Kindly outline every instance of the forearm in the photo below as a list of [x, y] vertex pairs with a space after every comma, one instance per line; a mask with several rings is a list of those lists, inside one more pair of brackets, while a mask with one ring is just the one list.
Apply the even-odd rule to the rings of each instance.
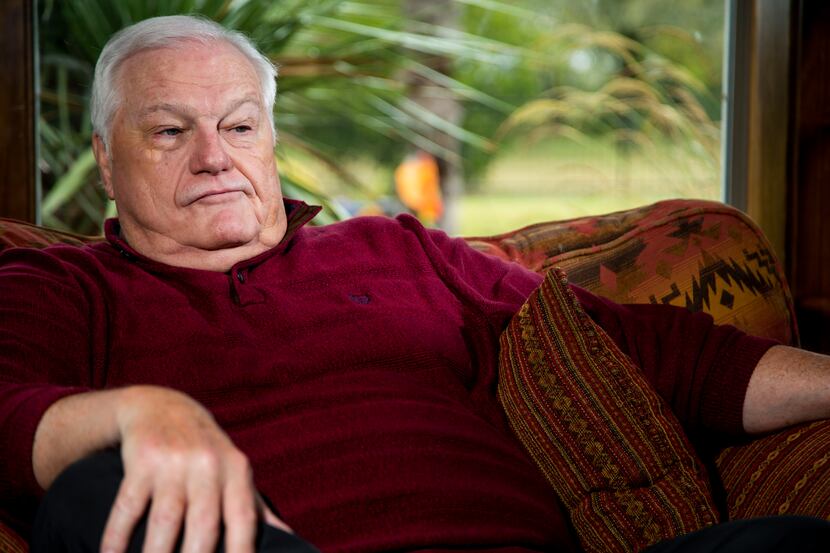
[[45, 412], [36, 430], [32, 454], [32, 463], [35, 476], [42, 489], [47, 489], [53, 481], [67, 466], [93, 452], [115, 444], [119, 441], [119, 434], [116, 415], [119, 403], [123, 404], [124, 397], [130, 388], [91, 392], [68, 396], [57, 401]]
[[830, 418], [830, 357], [787, 346], [775, 346], [766, 352], [757, 365], [748, 384], [743, 410], [744, 427], [748, 433], [757, 433], [771, 431], [802, 422]]
[[252, 471], [246, 456], [239, 451], [205, 408], [185, 394], [168, 388], [149, 386], [133, 386], [120, 389], [79, 394], [58, 400], [45, 412], [36, 431], [33, 449], [33, 468], [39, 484], [45, 489], [70, 464], [101, 448], [119, 443], [125, 474], [101, 540], [102, 550], [125, 551], [136, 523], [147, 511], [147, 541], [158, 546], [154, 550], [169, 551], [184, 530], [183, 550], [213, 550], [221, 523], [225, 524], [225, 550], [250, 550], [255, 534], [257, 517], [262, 517], [271, 524], [288, 530], [284, 523], [264, 507], [254, 488]]
[[[45, 489], [70, 464], [98, 450], [115, 445], [123, 441], [125, 432], [151, 415], [156, 417], [165, 412], [172, 419], [181, 419], [187, 422], [204, 418], [213, 420], [203, 407], [181, 392], [163, 387], [140, 385], [115, 389], [90, 392], [67, 396], [55, 402], [43, 415], [35, 433], [32, 455], [33, 470], [38, 483]], [[158, 418], [148, 426], [159, 425]]]

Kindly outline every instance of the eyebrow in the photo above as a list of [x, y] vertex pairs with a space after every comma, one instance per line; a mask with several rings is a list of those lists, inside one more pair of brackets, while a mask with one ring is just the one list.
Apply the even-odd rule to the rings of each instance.
[[[187, 105], [163, 102], [148, 106], [140, 110], [138, 114], [138, 118], [143, 118], [154, 113], [161, 112], [167, 112], [184, 115], [193, 118], [194, 110]], [[261, 103], [255, 98], [250, 96], [246, 96], [232, 103], [225, 111], [224, 117], [232, 113], [244, 105], [249, 103], [254, 104], [258, 109]]]

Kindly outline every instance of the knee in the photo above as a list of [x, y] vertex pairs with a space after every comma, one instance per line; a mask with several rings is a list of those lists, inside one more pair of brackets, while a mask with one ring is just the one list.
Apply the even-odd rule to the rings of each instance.
[[76, 520], [79, 509], [87, 510], [106, 499], [107, 514], [123, 477], [123, 470], [119, 452], [115, 450], [106, 450], [92, 455], [76, 462], [65, 469], [52, 484], [46, 494], [41, 504], [40, 508], [56, 514], [61, 514], [68, 511]]
[[74, 536], [81, 538], [86, 535], [93, 536], [102, 531], [123, 476], [123, 468], [118, 450], [106, 450], [80, 460], [66, 468], [55, 480], [40, 503], [33, 527], [32, 550], [52, 550], [47, 544], [54, 543], [58, 540], [64, 542]]
[[646, 550], [650, 553], [697, 553], [701, 551], [717, 551], [723, 553], [743, 553], [750, 551], [757, 553], [775, 553], [787, 551], [797, 551], [801, 553], [825, 553], [830, 550], [830, 522], [815, 518], [799, 516], [776, 516], [772, 517], [737, 520], [710, 527], [660, 543]]
[[807, 553], [814, 552], [818, 553], [830, 551], [830, 522], [817, 518], [801, 516], [783, 516], [760, 519], [757, 527], [759, 543], [766, 543], [770, 545], [770, 551], [797, 551]]

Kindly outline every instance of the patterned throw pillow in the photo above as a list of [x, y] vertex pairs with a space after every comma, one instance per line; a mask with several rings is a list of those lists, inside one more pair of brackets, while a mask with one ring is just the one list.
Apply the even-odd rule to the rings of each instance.
[[637, 551], [649, 545], [717, 523], [718, 517], [705, 471], [676, 420], [663, 400], [652, 389], [638, 369], [585, 313], [568, 287], [563, 273], [555, 268], [519, 311], [501, 337], [499, 395], [514, 431], [564, 503], [584, 550], [591, 552]]
[[830, 419], [792, 427], [777, 433], [758, 438], [747, 444], [727, 448], [718, 455], [716, 461], [720, 477], [726, 490], [726, 502], [730, 520], [775, 515], [802, 515], [830, 519]]

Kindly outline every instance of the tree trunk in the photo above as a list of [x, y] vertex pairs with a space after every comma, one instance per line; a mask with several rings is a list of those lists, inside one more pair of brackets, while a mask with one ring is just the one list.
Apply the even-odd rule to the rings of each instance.
[[[433, 129], [426, 137], [455, 155], [436, 156], [441, 180], [441, 188], [444, 205], [444, 212], [438, 223], [441, 228], [451, 234], [457, 233], [459, 228], [459, 200], [464, 190], [462, 166], [460, 160], [460, 145], [457, 139], [437, 129]], [[463, 117], [463, 106], [454, 96], [453, 92], [446, 87], [413, 74], [407, 74], [404, 78], [410, 87], [409, 98], [427, 110], [453, 125], [460, 125]], [[404, 11], [408, 18], [413, 20], [449, 28], [456, 28], [458, 23], [458, 12], [456, 3], [451, 0], [404, 0]], [[432, 69], [447, 75], [451, 73], [450, 61], [447, 57], [435, 55], [428, 63]]]

